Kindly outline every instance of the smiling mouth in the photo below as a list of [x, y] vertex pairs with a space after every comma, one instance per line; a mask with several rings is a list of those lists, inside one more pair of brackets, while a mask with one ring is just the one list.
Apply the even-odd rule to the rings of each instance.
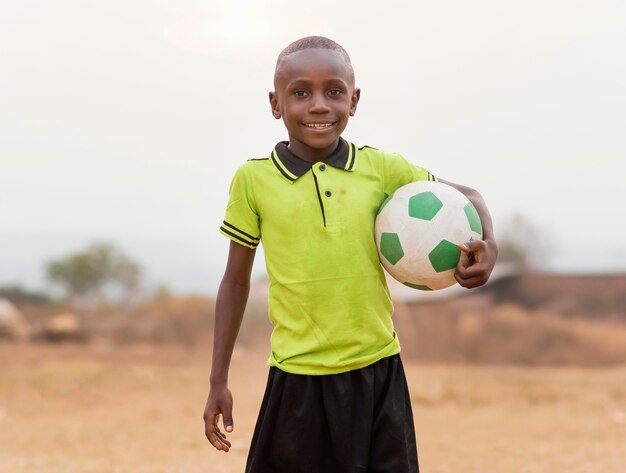
[[308, 128], [317, 129], [325, 129], [330, 127], [334, 125], [336, 123], [332, 122], [327, 122], [329, 123], [304, 123], [303, 125]]

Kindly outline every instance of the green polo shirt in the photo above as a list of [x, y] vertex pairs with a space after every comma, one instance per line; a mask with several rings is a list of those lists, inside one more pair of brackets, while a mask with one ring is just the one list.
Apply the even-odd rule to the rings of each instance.
[[262, 240], [269, 279], [269, 316], [273, 326], [269, 364], [290, 373], [314, 375], [333, 374], [361, 368], [400, 351], [400, 345], [391, 320], [393, 308], [375, 244], [374, 223], [377, 211], [383, 200], [401, 186], [416, 180], [436, 180], [428, 171], [409, 162], [402, 156], [367, 147], [359, 148], [341, 139], [338, 148], [328, 159], [315, 163], [304, 161], [290, 152], [286, 142], [279, 143], [268, 157], [250, 160], [238, 169], [231, 183], [229, 201], [221, 232], [239, 244], [255, 249]]

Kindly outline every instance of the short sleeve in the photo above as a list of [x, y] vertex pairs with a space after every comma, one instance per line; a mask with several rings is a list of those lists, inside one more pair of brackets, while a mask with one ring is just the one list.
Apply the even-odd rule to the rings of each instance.
[[254, 200], [254, 195], [252, 185], [252, 176], [250, 176], [250, 168], [244, 164], [236, 172], [231, 182], [229, 194], [229, 199], [225, 214], [224, 220], [220, 228], [221, 233], [235, 242], [247, 247], [254, 249], [258, 246], [260, 239], [259, 217]]
[[402, 155], [394, 153], [385, 153], [384, 166], [384, 190], [385, 194], [390, 195], [397, 189], [411, 182], [418, 181], [437, 181], [436, 177], [427, 170], [408, 161]]

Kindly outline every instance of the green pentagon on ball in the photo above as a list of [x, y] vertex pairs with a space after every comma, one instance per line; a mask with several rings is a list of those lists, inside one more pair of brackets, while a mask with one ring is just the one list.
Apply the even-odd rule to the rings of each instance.
[[480, 218], [475, 208], [472, 203], [467, 203], [464, 208], [464, 211], [468, 219], [471, 230], [477, 233], [482, 235], [482, 227], [481, 223]]
[[409, 215], [412, 217], [424, 220], [431, 220], [443, 206], [443, 204], [432, 192], [428, 191], [412, 196], [409, 200]]
[[455, 244], [447, 240], [443, 240], [429, 253], [428, 257], [433, 267], [436, 272], [441, 272], [453, 269], [455, 268], [460, 258], [461, 252], [460, 248]]
[[381, 233], [380, 246], [381, 253], [390, 264], [395, 265], [404, 255], [404, 254], [398, 234], [394, 233]]
[[433, 290], [431, 288], [425, 285], [413, 284], [414, 283], [404, 282], [403, 284], [408, 287], [415, 289], [429, 291]]

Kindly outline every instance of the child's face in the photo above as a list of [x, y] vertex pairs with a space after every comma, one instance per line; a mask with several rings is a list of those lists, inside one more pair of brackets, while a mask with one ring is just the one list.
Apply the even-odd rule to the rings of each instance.
[[302, 159], [313, 161], [323, 160], [336, 149], [340, 135], [346, 127], [349, 117], [355, 113], [361, 90], [354, 88], [354, 75], [352, 69], [339, 52], [327, 49], [307, 49], [292, 53], [283, 59], [277, 67], [274, 92], [270, 92], [270, 101], [274, 117], [283, 119], [288, 132], [291, 151]]

